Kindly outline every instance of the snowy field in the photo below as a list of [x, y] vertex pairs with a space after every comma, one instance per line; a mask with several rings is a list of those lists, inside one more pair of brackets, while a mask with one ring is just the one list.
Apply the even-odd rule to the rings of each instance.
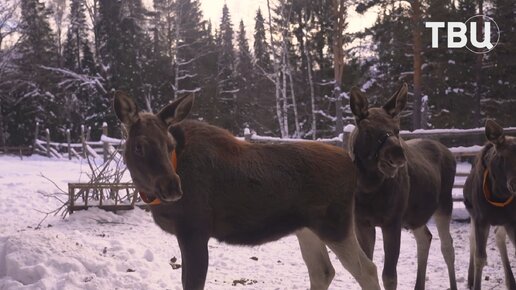
[[[176, 267], [182, 262], [175, 237], [162, 232], [153, 222], [149, 212], [139, 209], [114, 214], [94, 209], [74, 213], [65, 219], [51, 216], [42, 223], [40, 229], [35, 229], [47, 212], [62, 205], [56, 198], [44, 196], [58, 191], [54, 185], [40, 175], [43, 174], [65, 190], [68, 182], [84, 181], [88, 166], [80, 161], [49, 160], [43, 157], [30, 157], [22, 161], [17, 157], [0, 157], [0, 289], [181, 289], [181, 269]], [[230, 246], [210, 240], [210, 260], [206, 289], [307, 289], [309, 285], [308, 275], [300, 254], [297, 240], [292, 236], [255, 248]], [[416, 249], [414, 239], [408, 231], [403, 231], [401, 253], [398, 266], [398, 289], [412, 289], [415, 284], [416, 272]], [[454, 221], [452, 225], [452, 232], [456, 253], [456, 267], [459, 289], [466, 289], [467, 270], [469, 255], [469, 224]], [[429, 226], [434, 236], [430, 253], [427, 275], [427, 289], [441, 290], [449, 287], [446, 267], [440, 251], [435, 225], [431, 222]], [[488, 244], [488, 265], [484, 271], [483, 289], [504, 289], [502, 268], [492, 235]], [[337, 273], [330, 289], [359, 289], [351, 277], [340, 265], [334, 255], [329, 253]], [[375, 261], [381, 274], [383, 258], [381, 235], [378, 235], [375, 252]], [[465, 218], [465, 210], [457, 203], [454, 212], [454, 218]], [[513, 268], [516, 263], [514, 248], [509, 246]]]

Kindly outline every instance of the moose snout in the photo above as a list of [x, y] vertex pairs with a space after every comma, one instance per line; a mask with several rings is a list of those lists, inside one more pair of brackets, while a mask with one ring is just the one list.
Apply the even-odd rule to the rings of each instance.
[[181, 182], [178, 176], [167, 176], [159, 177], [156, 181], [156, 193], [162, 201], [169, 202], [173, 202], [178, 200], [182, 198], [183, 193], [181, 187]]
[[404, 167], [407, 161], [405, 155], [401, 146], [398, 147], [396, 147], [390, 148], [385, 157], [385, 162], [390, 166], [394, 168], [399, 168]]
[[516, 194], [516, 177], [514, 178], [509, 179], [507, 183], [507, 187], [511, 193]]

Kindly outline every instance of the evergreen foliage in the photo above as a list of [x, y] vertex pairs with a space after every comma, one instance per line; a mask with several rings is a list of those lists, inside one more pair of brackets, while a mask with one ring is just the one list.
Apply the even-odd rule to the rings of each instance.
[[[15, 13], [0, 5], [0, 19], [10, 19], [0, 25], [0, 144], [19, 145], [33, 143], [35, 122], [39, 122], [41, 129], [50, 127], [53, 139], [64, 139], [67, 128], [76, 136], [82, 125], [98, 128], [104, 121], [110, 125], [110, 132], [118, 133], [118, 127], [111, 108], [113, 90], [124, 90], [134, 97], [139, 107], [153, 112], [182, 94], [196, 94], [196, 102], [192, 117], [223, 127], [238, 135], [247, 127], [263, 135], [281, 135], [288, 131], [288, 136], [307, 138], [336, 136], [338, 93], [342, 102], [344, 125], [352, 122], [346, 94], [353, 85], [365, 89], [373, 105], [380, 105], [404, 81], [415, 87], [414, 25], [421, 27], [421, 101], [427, 101], [428, 111], [423, 112], [430, 128], [463, 128], [478, 127], [487, 118], [496, 118], [503, 126], [515, 126], [512, 112], [516, 109], [516, 3], [512, 0], [414, 0], [408, 1], [350, 0], [270, 0], [270, 12], [266, 0], [256, 12], [253, 25], [245, 28], [243, 20], [234, 26], [231, 18], [241, 16], [224, 5], [216, 28], [203, 17], [200, 0], [153, 0], [150, 8], [143, 5], [142, 0], [68, 0], [63, 23], [64, 42], [61, 49], [57, 19], [48, 8], [53, 3], [40, 0], [13, 0], [12, 7], [18, 7]], [[446, 49], [446, 29], [440, 29], [439, 48], [431, 48], [431, 30], [424, 28], [424, 21], [465, 21], [480, 11], [493, 18], [502, 30], [498, 47], [487, 54], [479, 56], [464, 49]], [[344, 31], [339, 36], [335, 24], [338, 5], [363, 12], [375, 6], [379, 14], [374, 25], [359, 33], [349, 34], [345, 31], [348, 10], [342, 17]], [[406, 129], [418, 128], [412, 117], [416, 105], [413, 95], [409, 95], [409, 107], [402, 115], [402, 127]], [[343, 62], [342, 74], [338, 74], [334, 67], [341, 54]], [[414, 6], [417, 2], [421, 17], [414, 18]], [[6, 42], [7, 36], [17, 35], [17, 41]], [[92, 131], [92, 138], [101, 132]]]

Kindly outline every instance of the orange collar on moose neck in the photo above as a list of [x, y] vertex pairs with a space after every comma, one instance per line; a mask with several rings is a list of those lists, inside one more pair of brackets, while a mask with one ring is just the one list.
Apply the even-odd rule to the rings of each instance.
[[[161, 204], [161, 200], [157, 197], [153, 198], [154, 199], [149, 199], [146, 193], [140, 191], [139, 194], [143, 202], [149, 205], [157, 205]], [[174, 169], [174, 171], [177, 171], [177, 154], [175, 148], [170, 155], [170, 160], [172, 165]]]
[[506, 201], [502, 202], [498, 202], [490, 200], [493, 194], [490, 189], [488, 184], [488, 180], [489, 172], [488, 168], [486, 167], [484, 171], [483, 178], [483, 191], [485, 199], [492, 205], [498, 207], [504, 207], [511, 203], [514, 199], [514, 195], [511, 195]]

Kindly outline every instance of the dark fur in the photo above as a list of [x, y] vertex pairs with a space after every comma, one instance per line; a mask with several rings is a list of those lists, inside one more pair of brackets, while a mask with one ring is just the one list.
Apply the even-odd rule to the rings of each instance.
[[[179, 202], [151, 208], [158, 224], [166, 231], [176, 233], [176, 228], [183, 226], [190, 227], [195, 220], [202, 224], [209, 236], [228, 243], [254, 245], [278, 239], [302, 227], [308, 227], [312, 229], [325, 240], [341, 240], [349, 227], [355, 174], [350, 160], [345, 151], [337, 147], [313, 142], [307, 142], [279, 145], [253, 144], [238, 140], [225, 130], [198, 121], [184, 121], [170, 129], [174, 136], [180, 136], [185, 139], [177, 145], [179, 166], [177, 172], [181, 179], [184, 195]], [[159, 221], [163, 218], [171, 218], [181, 220], [183, 215], [188, 215], [187, 226], [175, 221], [174, 229]]]
[[[251, 144], [237, 139], [225, 130], [202, 122], [185, 120], [179, 123], [170, 106], [177, 106], [178, 110], [190, 110], [176, 101], [156, 115], [142, 113], [136, 118], [131, 117], [133, 106], [125, 103], [132, 102], [126, 97], [120, 97], [115, 103], [115, 109], [120, 120], [129, 120], [125, 154], [128, 167], [136, 187], [152, 197], [157, 196], [162, 200], [162, 204], [150, 207], [155, 222], [165, 231], [177, 236], [182, 256], [182, 277], [184, 289], [203, 289], [208, 265], [208, 251], [207, 244], [210, 237], [232, 244], [247, 245], [256, 245], [276, 240], [304, 227], [308, 228], [323, 241], [331, 243], [345, 240], [351, 233], [356, 240], [353, 228], [354, 191], [356, 186], [356, 170], [346, 151], [337, 147], [314, 142], [302, 142], [280, 145]], [[178, 163], [177, 172], [172, 169], [168, 156], [173, 149], [177, 151]]]
[[[406, 96], [406, 87], [401, 89], [391, 98], [383, 108], [368, 108], [364, 97], [360, 91], [355, 89], [352, 93], [352, 103], [355, 107], [354, 112], [357, 122], [357, 126], [350, 136], [350, 147], [358, 172], [358, 187], [356, 195], [356, 210], [357, 232], [361, 244], [367, 255], [372, 258], [375, 241], [375, 227], [381, 227], [384, 238], [385, 262], [383, 272], [384, 287], [395, 290], [397, 283], [396, 267], [399, 255], [401, 231], [402, 227], [413, 229], [424, 227], [428, 239], [431, 240], [431, 235], [425, 225], [434, 214], [450, 218], [453, 206], [451, 193], [456, 169], [456, 163], [452, 154], [446, 147], [436, 141], [419, 139], [406, 141], [399, 137], [399, 113], [403, 108]], [[416, 289], [424, 289], [424, 270], [419, 269]], [[452, 288], [456, 287], [453, 267], [450, 268], [450, 281]]]
[[[479, 290], [482, 279], [482, 268], [487, 260], [486, 249], [486, 244], [490, 226], [503, 226], [513, 241], [516, 234], [516, 200], [504, 207], [497, 207], [490, 204], [485, 198], [483, 188], [484, 172], [487, 166], [489, 173], [488, 184], [493, 195], [491, 200], [503, 201], [516, 193], [511, 191], [508, 186], [508, 181], [512, 180], [514, 185], [516, 177], [516, 138], [503, 135], [503, 130], [491, 120], [486, 125], [486, 135], [490, 141], [484, 147], [478, 155], [464, 186], [464, 203], [471, 217], [472, 229], [472, 240], [468, 280], [468, 286]], [[516, 289], [516, 283], [509, 264], [504, 264], [506, 276], [506, 282], [508, 289]], [[489, 126], [497, 128], [499, 132], [491, 137], [489, 133]], [[479, 272], [475, 273], [475, 264], [481, 265]]]

